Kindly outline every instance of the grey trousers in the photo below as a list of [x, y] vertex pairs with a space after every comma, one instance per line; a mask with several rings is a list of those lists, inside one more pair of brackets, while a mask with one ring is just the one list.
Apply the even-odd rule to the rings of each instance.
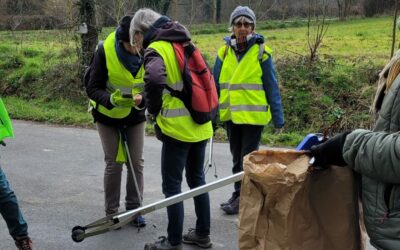
[[[120, 138], [118, 128], [105, 125], [97, 121], [97, 127], [103, 147], [105, 164], [104, 181], [105, 203], [105, 211], [106, 215], [112, 214], [118, 212], [120, 196], [122, 169], [122, 164], [117, 163], [116, 159], [118, 148], [119, 138]], [[128, 166], [127, 169], [128, 171], [127, 176], [126, 186], [125, 207], [127, 211], [139, 207], [143, 197], [143, 168], [144, 164], [143, 153], [144, 138], [145, 132], [145, 121], [136, 125], [128, 127], [126, 131], [127, 131], [128, 144], [132, 161], [132, 165], [136, 176], [140, 197], [138, 197], [132, 177], [131, 170]]]

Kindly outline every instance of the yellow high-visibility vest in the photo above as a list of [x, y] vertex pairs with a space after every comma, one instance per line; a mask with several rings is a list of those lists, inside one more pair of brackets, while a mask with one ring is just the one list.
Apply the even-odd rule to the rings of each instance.
[[[144, 69], [143, 64], [137, 73], [135, 77], [125, 67], [119, 60], [116, 52], [115, 45], [115, 32], [112, 32], [106, 39], [103, 46], [105, 52], [106, 64], [108, 72], [108, 77], [106, 90], [111, 93], [118, 89], [120, 89], [123, 94], [127, 94], [138, 93], [142, 92], [144, 88]], [[127, 117], [130, 113], [132, 108], [128, 107], [115, 107], [111, 109], [108, 109], [100, 104], [96, 104], [95, 100], [90, 100], [92, 106], [96, 108], [100, 113], [107, 116], [111, 118], [120, 119]]]
[[[186, 142], [197, 142], [208, 139], [213, 135], [213, 131], [211, 121], [201, 125], [194, 122], [183, 102], [178, 98], [172, 96], [168, 90], [164, 89], [162, 100], [162, 107], [160, 112], [156, 118], [157, 125], [159, 126], [163, 134], [178, 140]], [[179, 66], [172, 44], [166, 41], [155, 41], [148, 46], [155, 50], [162, 58], [165, 65], [166, 73], [166, 79], [168, 86], [175, 90], [183, 90], [183, 85], [182, 78]]]
[[[220, 90], [219, 107], [220, 121], [231, 121], [235, 124], [266, 125], [271, 119], [271, 114], [263, 86], [262, 79], [262, 70], [258, 56], [260, 47], [259, 44], [254, 44], [246, 53], [239, 63], [233, 48], [224, 46], [219, 49], [218, 55], [222, 62], [223, 62], [219, 79]], [[262, 61], [266, 60], [271, 52], [271, 49], [266, 46]]]

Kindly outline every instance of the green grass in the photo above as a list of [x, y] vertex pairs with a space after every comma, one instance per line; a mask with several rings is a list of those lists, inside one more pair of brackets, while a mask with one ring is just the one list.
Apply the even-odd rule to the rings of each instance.
[[[346, 63], [354, 58], [367, 59], [373, 59], [382, 65], [390, 59], [392, 20], [390, 17], [378, 17], [380, 18], [360, 19], [356, 19], [348, 21], [333, 21], [329, 23], [329, 27], [320, 50], [321, 57], [333, 57], [341, 63]], [[274, 50], [273, 55], [275, 59], [285, 58], [298, 55], [299, 54], [304, 56], [308, 55], [307, 38], [307, 28], [305, 25], [298, 27], [279, 28], [273, 29], [257, 29], [257, 32], [261, 34], [266, 38], [266, 43]], [[200, 35], [193, 35], [193, 40], [197, 43], [204, 53], [208, 54], [211, 58], [215, 58], [216, 52], [224, 43], [223, 37], [229, 35], [227, 31], [223, 33]], [[364, 36], [359, 36], [360, 32]]]
[[[258, 21], [257, 32], [265, 36], [267, 45], [273, 49], [273, 57], [279, 80], [286, 122], [283, 134], [274, 135], [272, 126], [267, 126], [262, 137], [262, 142], [269, 145], [295, 146], [307, 133], [321, 131], [336, 122], [339, 126], [332, 130], [337, 131], [359, 127], [369, 128], [372, 123], [368, 110], [375, 91], [375, 82], [377, 74], [389, 59], [391, 45], [392, 17], [380, 17], [365, 19], [361, 18], [347, 21], [331, 21], [319, 52], [319, 61], [310, 67], [307, 61], [308, 52], [307, 41], [307, 29], [305, 20], [291, 20], [287, 22], [271, 21]], [[81, 80], [78, 76], [77, 67], [78, 38], [74, 33], [63, 30], [41, 30], [37, 31], [0, 32], [0, 92], [13, 118], [77, 126], [93, 126], [91, 117], [86, 111], [87, 103]], [[192, 39], [202, 51], [209, 65], [213, 66], [218, 48], [224, 45], [223, 37], [228, 36], [227, 25], [225, 23], [217, 25], [203, 24], [191, 26]], [[114, 28], [103, 28], [98, 38], [103, 41]], [[226, 135], [223, 129], [217, 129], [216, 140], [226, 140]], [[149, 125], [146, 130], [152, 135], [153, 129]]]
[[2, 97], [3, 100], [10, 114], [13, 119], [21, 119], [65, 125], [69, 125], [89, 127], [93, 127], [92, 117], [86, 110], [87, 107], [71, 103], [70, 101], [61, 99], [56, 101], [51, 101], [45, 102], [38, 100], [25, 100], [15, 97]]

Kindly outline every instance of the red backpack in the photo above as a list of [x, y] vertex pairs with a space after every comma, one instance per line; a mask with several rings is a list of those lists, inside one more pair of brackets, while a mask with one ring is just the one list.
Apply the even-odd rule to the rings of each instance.
[[218, 97], [214, 79], [206, 63], [199, 50], [190, 42], [186, 43], [173, 43], [174, 50], [177, 58], [182, 75], [183, 85], [183, 90], [181, 91], [174, 90], [167, 85], [167, 89], [170, 91], [171, 95], [180, 99], [188, 110], [193, 120], [199, 124], [203, 124], [215, 118], [218, 110]]

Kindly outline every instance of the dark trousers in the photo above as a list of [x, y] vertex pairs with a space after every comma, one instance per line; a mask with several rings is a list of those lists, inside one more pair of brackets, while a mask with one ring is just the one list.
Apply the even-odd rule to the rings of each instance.
[[[165, 198], [181, 193], [181, 187], [183, 171], [185, 168], [186, 174], [186, 180], [188, 185], [191, 189], [205, 184], [205, 176], [203, 170], [204, 159], [205, 155], [206, 141], [194, 143], [189, 143], [178, 141], [171, 139], [163, 139], [161, 162], [162, 178], [162, 188]], [[173, 246], [181, 243], [182, 239], [184, 215], [184, 209], [183, 202], [181, 202], [167, 207], [168, 221], [168, 240]], [[210, 203], [208, 193], [194, 197], [195, 212], [197, 217], [196, 226], [196, 233], [207, 235], [210, 233]]]
[[[227, 135], [230, 145], [230, 150], [232, 155], [233, 161], [233, 166], [232, 170], [233, 174], [243, 171], [243, 157], [251, 152], [259, 149], [259, 147], [261, 136], [264, 126], [253, 125], [239, 124], [235, 124], [230, 121], [226, 122]], [[241, 181], [234, 183], [234, 190], [235, 195], [240, 195]]]
[[6, 177], [0, 166], [0, 212], [4, 219], [7, 225], [10, 234], [13, 238], [27, 236], [28, 234], [27, 229], [28, 231], [28, 226], [26, 222], [23, 217], [22, 213], [19, 207], [17, 199], [14, 193], [11, 189]]

